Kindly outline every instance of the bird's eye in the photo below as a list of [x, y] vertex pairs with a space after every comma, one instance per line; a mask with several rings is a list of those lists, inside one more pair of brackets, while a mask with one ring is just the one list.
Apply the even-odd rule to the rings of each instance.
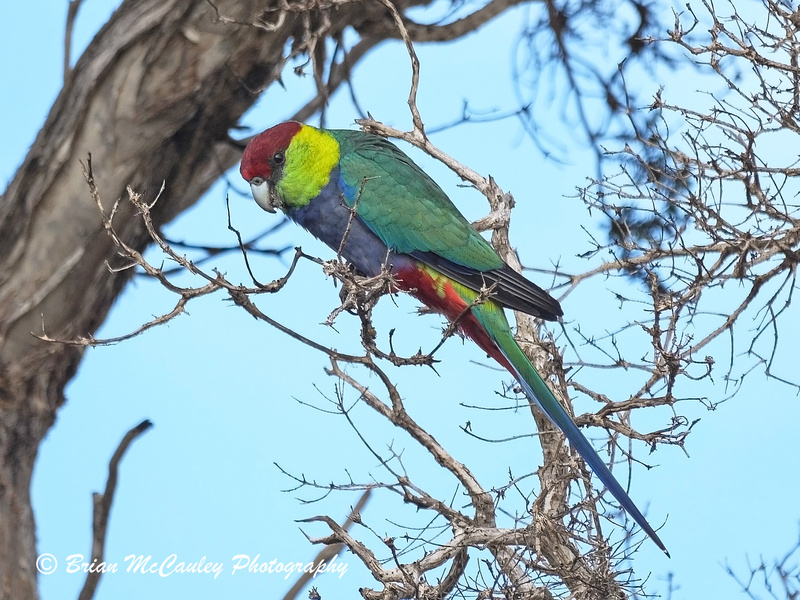
[[283, 165], [285, 162], [285, 153], [282, 151], [277, 151], [273, 156], [273, 163], [278, 166]]
[[249, 182], [251, 185], [258, 186], [262, 185], [264, 183], [264, 179], [260, 177], [254, 177]]

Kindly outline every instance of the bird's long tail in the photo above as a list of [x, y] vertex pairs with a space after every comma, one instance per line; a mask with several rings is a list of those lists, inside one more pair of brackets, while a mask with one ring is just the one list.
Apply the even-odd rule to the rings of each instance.
[[[625, 510], [668, 557], [669, 553], [657, 534], [583, 434], [551, 391], [514, 339], [501, 308], [491, 301], [478, 307], [473, 308], [472, 312], [484, 329], [483, 340], [474, 339], [480, 346], [507, 368], [516, 378], [527, 395], [554, 425], [563, 433], [596, 475]], [[486, 332], [494, 343], [495, 348], [484, 347]], [[497, 355], [497, 349], [505, 360], [501, 360]], [[466, 332], [472, 337], [471, 332]]]

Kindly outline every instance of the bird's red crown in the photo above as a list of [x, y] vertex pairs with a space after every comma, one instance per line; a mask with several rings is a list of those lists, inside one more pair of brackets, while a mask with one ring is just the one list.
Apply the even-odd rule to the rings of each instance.
[[294, 137], [302, 129], [302, 123], [290, 121], [276, 125], [254, 137], [244, 151], [241, 162], [240, 173], [245, 180], [249, 181], [256, 177], [261, 177], [268, 180], [272, 174], [270, 160], [278, 150], [286, 150]]

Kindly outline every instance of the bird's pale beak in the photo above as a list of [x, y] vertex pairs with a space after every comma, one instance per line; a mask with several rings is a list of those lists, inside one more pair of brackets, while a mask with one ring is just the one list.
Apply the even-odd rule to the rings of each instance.
[[250, 181], [251, 192], [256, 203], [263, 209], [268, 212], [273, 213], [279, 208], [281, 204], [279, 200], [275, 189], [264, 179]]

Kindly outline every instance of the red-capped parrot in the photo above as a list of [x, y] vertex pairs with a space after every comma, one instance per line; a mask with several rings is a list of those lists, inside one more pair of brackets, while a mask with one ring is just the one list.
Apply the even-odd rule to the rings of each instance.
[[[542, 289], [509, 267], [462, 215], [438, 185], [396, 146], [381, 137], [359, 131], [318, 129], [295, 121], [277, 125], [254, 137], [243, 153], [240, 170], [259, 206], [270, 213], [278, 209], [344, 257], [366, 276], [376, 276], [386, 264], [402, 290], [409, 292], [429, 308], [458, 323], [459, 329], [516, 378], [529, 399], [558, 427], [624, 509], [669, 557], [662, 541], [547, 386], [514, 339], [502, 307], [507, 307], [547, 320], [556, 320], [564, 314], [558, 302]], [[490, 299], [463, 312], [478, 297], [480, 290], [493, 286]]]

